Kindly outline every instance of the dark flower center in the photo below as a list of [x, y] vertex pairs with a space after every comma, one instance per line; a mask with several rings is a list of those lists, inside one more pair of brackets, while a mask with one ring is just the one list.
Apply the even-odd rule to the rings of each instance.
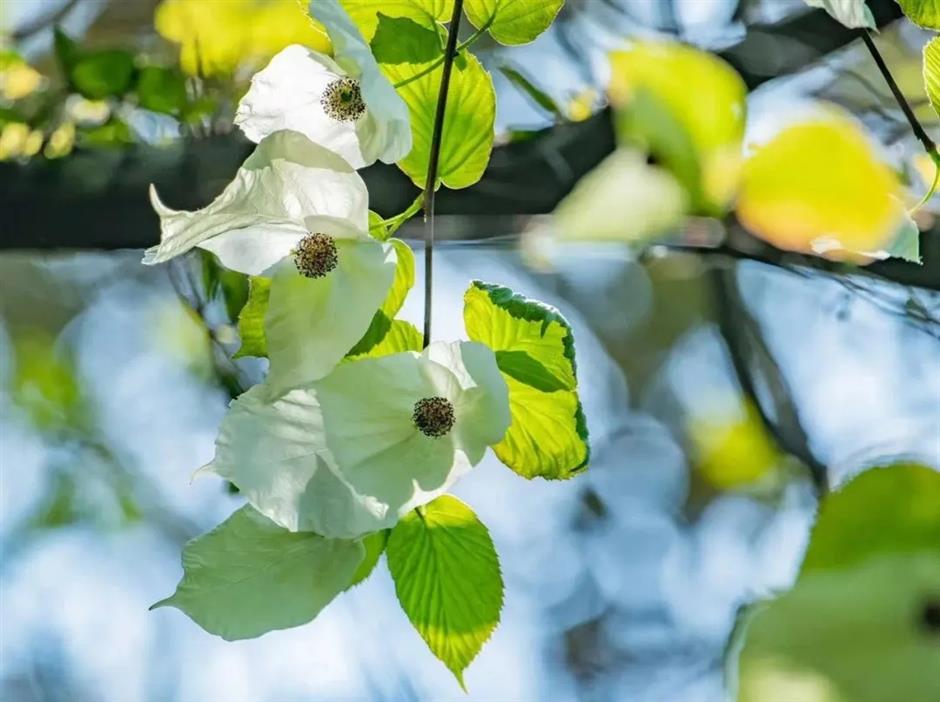
[[325, 113], [332, 119], [339, 122], [352, 122], [358, 119], [365, 111], [365, 104], [362, 97], [358, 81], [352, 78], [347, 77], [335, 80], [327, 86], [321, 98], [321, 105]]
[[322, 278], [333, 270], [338, 264], [338, 253], [334, 239], [326, 234], [318, 233], [311, 233], [300, 240], [292, 253], [296, 267], [301, 274], [309, 278]]
[[453, 427], [455, 420], [454, 408], [450, 401], [442, 397], [436, 397], [423, 398], [414, 404], [413, 421], [416, 427], [427, 436], [433, 438], [439, 438], [445, 436]]

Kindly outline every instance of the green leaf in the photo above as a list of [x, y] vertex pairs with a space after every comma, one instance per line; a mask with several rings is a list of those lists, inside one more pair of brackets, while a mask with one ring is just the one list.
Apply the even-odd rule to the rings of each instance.
[[740, 75], [728, 64], [710, 53], [679, 43], [664, 41], [637, 41], [628, 48], [611, 53], [610, 103], [614, 108], [618, 139], [646, 148], [647, 152], [668, 169], [687, 190], [694, 214], [721, 215], [734, 197], [741, 156], [741, 144], [744, 133], [747, 89]]
[[940, 0], [897, 0], [904, 14], [913, 22], [925, 28], [935, 30], [940, 30]]
[[347, 590], [359, 584], [369, 577], [378, 563], [382, 555], [385, 551], [389, 536], [390, 530], [385, 529], [368, 535], [363, 538], [361, 542], [365, 550], [365, 556], [354, 574], [350, 583], [347, 587]]
[[767, 604], [758, 606], [744, 622], [737, 674], [737, 702], [931, 702], [940, 698], [940, 641], [930, 613], [940, 606], [940, 553], [936, 548], [931, 552], [877, 556], [846, 570], [815, 572], [798, 582], [793, 590]]
[[496, 551], [488, 531], [468, 506], [452, 496], [444, 495], [404, 517], [395, 527], [388, 541], [387, 560], [402, 608], [431, 650], [454, 674], [463, 688], [463, 672], [480, 650], [498, 624], [503, 603], [503, 583]]
[[518, 88], [539, 107], [553, 115], [557, 119], [562, 120], [566, 120], [566, 116], [551, 97], [546, 93], [537, 87], [524, 75], [514, 68], [507, 66], [501, 66], [500, 70], [506, 78]]
[[803, 0], [807, 5], [811, 7], [824, 9], [829, 15], [848, 28], [857, 28], [878, 29], [874, 18], [865, 0]]
[[[380, 343], [391, 330], [394, 324], [393, 319], [401, 308], [415, 281], [415, 263], [413, 251], [405, 242], [399, 239], [392, 239], [388, 241], [396, 250], [397, 262], [393, 281], [385, 300], [374, 316], [365, 334], [347, 354], [348, 357], [360, 356], [364, 355]], [[408, 340], [408, 330], [404, 327], [398, 330], [399, 335], [391, 347]], [[384, 355], [384, 354], [371, 354], [367, 355]], [[401, 325], [407, 325], [402, 321]]]
[[380, 241], [386, 241], [389, 237], [388, 229], [383, 218], [378, 214], [370, 210], [368, 214], [368, 220], [369, 232], [372, 237]]
[[241, 345], [233, 357], [238, 358], [249, 356], [267, 357], [267, 347], [264, 326], [264, 319], [267, 311], [270, 293], [271, 279], [260, 276], [251, 276], [249, 280], [249, 294], [247, 303], [243, 306], [238, 317], [238, 330], [241, 341]]
[[294, 627], [310, 621], [337, 595], [346, 588], [364, 557], [365, 549], [359, 541], [327, 539], [311, 532], [291, 532], [278, 526], [247, 505], [236, 512], [215, 529], [191, 541], [184, 547], [182, 560], [184, 575], [173, 595], [157, 603], [151, 607], [172, 606], [184, 612], [205, 630], [228, 640], [251, 638], [273, 630]]
[[397, 257], [397, 264], [391, 288], [380, 310], [390, 318], [394, 318], [401, 308], [415, 281], [415, 260], [413, 251], [405, 242], [399, 239], [393, 239], [389, 241], [395, 249]]
[[940, 115], [940, 37], [935, 37], [923, 47], [923, 74], [926, 92], [931, 104], [936, 112]]
[[62, 71], [67, 79], [72, 67], [77, 60], [80, 53], [77, 43], [58, 27], [54, 27], [54, 50], [56, 58]]
[[911, 463], [901, 463], [866, 470], [837, 491], [827, 496], [822, 503], [801, 570], [801, 577], [813, 572], [854, 566], [873, 555], [934, 551], [940, 557], [940, 473], [925, 466]]
[[470, 22], [479, 29], [486, 28], [494, 39], [502, 44], [513, 45], [529, 43], [550, 26], [564, 4], [564, 0], [467, 0], [464, 9]]
[[135, 71], [133, 56], [129, 52], [118, 50], [105, 50], [86, 54], [77, 59], [70, 71], [69, 78], [74, 88], [86, 98], [96, 100], [111, 96], [120, 96], [129, 90], [133, 82]]
[[[464, 188], [474, 184], [481, 178], [489, 159], [494, 135], [495, 95], [491, 77], [475, 57], [465, 52], [454, 61], [444, 122], [438, 172], [439, 180], [452, 189]], [[396, 85], [410, 112], [413, 137], [413, 150], [397, 165], [422, 189], [426, 180], [434, 120], [443, 66], [434, 64], [428, 57], [439, 57], [441, 52], [439, 36], [436, 31], [425, 28], [412, 21], [398, 21], [395, 28], [393, 41], [372, 47], [384, 73]], [[394, 53], [382, 47], [394, 45]]]
[[557, 310], [540, 302], [525, 298], [504, 287], [474, 281], [465, 295], [464, 320], [469, 337], [492, 348], [508, 386], [512, 423], [504, 439], [493, 447], [496, 454], [508, 467], [526, 478], [542, 477], [552, 479], [568, 478], [584, 469], [589, 459], [588, 435], [578, 395], [573, 335], [569, 324]]
[[932, 613], [940, 606], [940, 473], [917, 463], [900, 463], [868, 469], [823, 499], [801, 571], [793, 590], [754, 609], [738, 635], [738, 702], [789, 702], [793, 700], [831, 700], [835, 702], [884, 702], [888, 700], [931, 702], [940, 696], [940, 641]]
[[342, 0], [342, 5], [367, 41], [371, 41], [379, 30], [380, 14], [393, 18], [407, 18], [424, 27], [433, 27], [439, 22], [448, 22], [452, 16], [454, 0]]
[[136, 88], [139, 104], [142, 108], [154, 111], [173, 115], [178, 114], [183, 110], [187, 102], [185, 79], [184, 75], [178, 70], [154, 66], [141, 68]]
[[403, 320], [390, 320], [380, 311], [373, 320], [369, 330], [360, 342], [347, 355], [345, 360], [350, 361], [365, 357], [375, 357], [408, 351], [421, 351], [423, 339], [422, 333], [412, 324]]

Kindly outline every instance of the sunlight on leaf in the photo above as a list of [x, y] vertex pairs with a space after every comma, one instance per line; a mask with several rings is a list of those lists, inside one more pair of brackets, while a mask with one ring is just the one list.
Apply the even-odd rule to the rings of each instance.
[[464, 687], [463, 672], [476, 656], [499, 622], [503, 601], [503, 583], [497, 554], [488, 531], [468, 506], [452, 496], [443, 495], [425, 506], [406, 515], [393, 530], [387, 545], [387, 561], [402, 608], [431, 650], [455, 675], [460, 685]]
[[687, 193], [672, 174], [662, 167], [648, 164], [641, 153], [623, 148], [619, 148], [578, 182], [572, 191], [558, 204], [555, 214], [558, 237], [563, 240], [618, 241], [642, 243], [679, 225], [688, 207]]
[[584, 469], [589, 459], [588, 436], [578, 396], [574, 344], [570, 325], [556, 309], [513, 293], [510, 289], [475, 281], [465, 294], [464, 320], [469, 337], [487, 345], [496, 352], [498, 365], [508, 385], [512, 423], [504, 439], [493, 447], [495, 453], [509, 468], [526, 478], [566, 479]]
[[353, 575], [351, 582], [346, 589], [349, 589], [359, 584], [368, 578], [372, 573], [379, 561], [385, 551], [389, 536], [391, 530], [381, 530], [363, 538], [361, 542], [365, 551], [365, 556]]
[[910, 20], [919, 25], [928, 29], [940, 30], [940, 0], [896, 0], [902, 11]]
[[223, 2], [205, 2], [201, 0], [164, 0], [155, 10], [154, 23], [157, 32], [164, 38], [180, 45], [180, 63], [183, 70], [190, 75], [215, 76], [229, 75], [245, 63], [256, 64], [269, 58], [288, 45], [298, 43], [319, 51], [328, 51], [330, 44], [324, 33], [308, 17], [303, 6], [296, 0], [227, 0]]
[[935, 37], [923, 47], [923, 73], [926, 92], [931, 104], [936, 112], [940, 115], [940, 37]]
[[486, 28], [496, 41], [505, 45], [516, 45], [530, 43], [550, 26], [561, 9], [565, 0], [466, 0], [464, 8], [470, 22], [479, 29]]
[[[495, 95], [491, 77], [476, 57], [464, 52], [454, 63], [444, 123], [438, 173], [440, 181], [449, 188], [457, 189], [471, 186], [480, 179], [489, 160], [494, 135]], [[409, 20], [397, 20], [391, 40], [373, 48], [384, 72], [394, 84], [409, 81], [398, 88], [410, 111], [413, 136], [412, 152], [398, 164], [419, 188], [425, 186], [434, 119], [443, 67], [439, 65], [425, 75], [421, 73], [434, 63], [428, 57], [438, 57], [441, 51], [438, 34]], [[380, 25], [391, 21], [383, 16]]]
[[151, 608], [170, 606], [180, 609], [204, 629], [227, 640], [252, 638], [273, 630], [293, 627], [309, 622], [337, 595], [349, 585], [365, 554], [362, 544], [351, 540], [328, 539], [309, 532], [291, 532], [275, 524], [248, 505], [237, 511], [215, 529], [189, 542], [182, 553], [184, 575], [173, 595], [155, 604]]
[[738, 218], [750, 232], [779, 248], [809, 253], [823, 253], [832, 258], [862, 260], [870, 253], [889, 246], [907, 214], [902, 201], [904, 192], [897, 174], [880, 159], [860, 126], [850, 117], [837, 112], [833, 108], [826, 117], [788, 127], [757, 149], [745, 164], [737, 207]]
[[652, 157], [673, 173], [687, 191], [693, 213], [720, 214], [729, 203], [733, 195], [744, 130], [747, 89], [741, 77], [726, 63], [710, 53], [673, 42], [637, 42], [628, 49], [612, 52], [609, 97], [615, 111], [619, 139], [645, 148]]
[[[342, 5], [367, 41], [371, 41], [376, 34], [380, 24], [379, 13], [392, 18], [407, 18], [426, 28], [433, 28], [437, 22], [449, 22], [453, 11], [453, 0], [341, 0]], [[314, 4], [319, 0], [313, 0]]]
[[267, 346], [264, 328], [264, 318], [267, 311], [270, 293], [271, 279], [259, 276], [251, 276], [248, 301], [242, 309], [238, 317], [238, 330], [241, 341], [241, 345], [233, 357], [238, 358], [249, 356], [267, 357]]

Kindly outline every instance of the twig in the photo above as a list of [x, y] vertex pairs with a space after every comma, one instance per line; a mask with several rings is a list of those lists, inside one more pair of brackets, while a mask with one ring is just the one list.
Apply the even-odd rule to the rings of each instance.
[[434, 228], [434, 203], [445, 114], [451, 74], [457, 46], [457, 38], [462, 10], [463, 0], [455, 0], [451, 22], [449, 27], [431, 142], [427, 178], [424, 193], [425, 249], [425, 288], [423, 342], [424, 348], [429, 345], [431, 337], [432, 289]]
[[859, 31], [869, 52], [874, 60], [898, 104], [910, 125], [915, 136], [922, 144], [927, 153], [933, 157], [937, 155], [936, 145], [923, 128], [893, 77], [876, 45], [867, 29], [860, 29]]
[[[758, 412], [763, 424], [781, 450], [799, 459], [807, 467], [818, 495], [824, 495], [828, 489], [828, 472], [826, 466], [816, 458], [809, 446], [809, 440], [792, 399], [790, 390], [775, 360], [761, 338], [757, 323], [750, 314], [739, 293], [735, 267], [728, 270], [714, 269], [709, 272], [714, 296], [719, 330], [725, 342], [741, 390]], [[762, 368], [762, 377], [773, 401], [774, 417], [770, 416], [763, 407], [754, 380], [749, 356]]]

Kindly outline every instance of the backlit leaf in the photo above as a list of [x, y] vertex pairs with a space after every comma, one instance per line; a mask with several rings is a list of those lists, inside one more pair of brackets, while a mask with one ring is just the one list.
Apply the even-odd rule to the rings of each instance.
[[926, 92], [931, 103], [935, 111], [940, 115], [940, 37], [935, 37], [923, 47], [923, 73]]
[[486, 28], [494, 39], [502, 44], [513, 45], [529, 43], [550, 26], [564, 4], [564, 0], [467, 0], [464, 6], [465, 11], [470, 22], [479, 29]]
[[498, 624], [503, 603], [503, 583], [497, 555], [488, 531], [468, 506], [452, 496], [443, 495], [427, 505], [406, 515], [394, 528], [388, 542], [387, 561], [402, 608], [431, 650], [454, 674], [463, 687], [463, 672], [480, 650]]
[[940, 0], [897, 0], [903, 12], [910, 20], [919, 25], [926, 28], [936, 30], [940, 30]]
[[251, 276], [250, 280], [249, 297], [238, 317], [238, 330], [241, 341], [241, 345], [233, 357], [238, 358], [248, 356], [267, 357], [267, 346], [264, 328], [264, 318], [267, 311], [270, 292], [271, 279], [260, 276]]
[[880, 159], [861, 128], [849, 116], [838, 113], [833, 109], [826, 116], [787, 127], [755, 151], [745, 164], [737, 206], [738, 218], [749, 231], [779, 248], [809, 253], [823, 253], [834, 258], [858, 259], [889, 246], [907, 214], [902, 202], [903, 188], [895, 171]]
[[361, 541], [365, 551], [365, 556], [353, 575], [352, 579], [347, 589], [351, 588], [359, 584], [369, 577], [375, 568], [386, 548], [390, 530], [383, 530], [367, 535]]
[[[465, 52], [454, 61], [443, 128], [438, 175], [443, 184], [454, 189], [467, 187], [479, 181], [489, 160], [494, 135], [495, 95], [491, 77], [475, 57]], [[378, 48], [373, 41], [373, 49], [383, 71], [396, 87], [409, 108], [413, 135], [413, 148], [409, 155], [397, 164], [417, 186], [423, 188], [426, 180], [435, 113], [443, 70], [443, 65], [434, 66], [433, 57], [441, 56], [440, 41], [436, 32], [409, 20], [397, 21], [391, 40]], [[388, 22], [388, 18], [381, 18], [380, 23]]]
[[512, 423], [503, 440], [493, 447], [495, 454], [512, 470], [527, 478], [542, 477], [552, 479], [567, 478], [584, 469], [589, 458], [588, 436], [578, 396], [573, 335], [569, 324], [557, 310], [547, 305], [515, 294], [507, 288], [475, 281], [465, 294], [464, 320], [469, 338], [487, 345], [496, 352], [498, 365], [508, 385]]

